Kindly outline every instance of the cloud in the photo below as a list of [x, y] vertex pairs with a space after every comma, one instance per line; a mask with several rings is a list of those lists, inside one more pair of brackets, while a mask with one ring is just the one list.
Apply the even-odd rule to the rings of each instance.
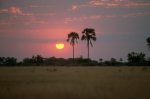
[[21, 8], [15, 6], [11, 6], [11, 7], [3, 9], [0, 9], [0, 14], [6, 13], [9, 14], [17, 15], [26, 16], [32, 16], [32, 14], [30, 13], [26, 13], [21, 10]]
[[48, 21], [44, 19], [40, 18], [42, 17], [46, 17], [44, 16], [49, 17], [51, 17], [56, 15], [57, 14], [52, 12], [44, 13], [29, 13], [25, 12], [20, 8], [15, 6], [11, 6], [11, 7], [3, 9], [0, 9], [0, 14], [10, 14], [11, 16], [4, 19], [0, 19], [0, 26], [7, 25], [17, 24], [20, 23], [25, 25], [38, 24], [43, 24], [41, 25], [45, 24], [48, 24]]
[[17, 7], [13, 6], [5, 9], [0, 9], [0, 13], [6, 13], [15, 14], [22, 15], [23, 13], [21, 9]]
[[23, 15], [23, 13], [21, 9], [17, 7], [13, 6], [14, 7], [10, 7], [8, 10], [8, 12], [14, 14]]
[[92, 0], [89, 2], [88, 3], [89, 6], [98, 7], [108, 7], [106, 8], [111, 7], [150, 7], [150, 1], [148, 2], [147, 0], [147, 2], [140, 0]]
[[87, 20], [99, 20], [104, 19], [115, 18], [117, 16], [115, 15], [91, 15], [93, 16], [89, 16], [75, 17], [69, 18], [65, 18], [65, 22], [66, 24], [72, 22], [77, 22], [75, 21], [79, 22]]
[[123, 18], [134, 17], [143, 16], [150, 15], [150, 11], [148, 12], [141, 12], [133, 13], [123, 14], [119, 14], [105, 15], [93, 15], [89, 16], [75, 17], [65, 18], [65, 22], [66, 24], [70, 22], [76, 22], [77, 21], [78, 22], [88, 20], [99, 20], [106, 19], [119, 18]]
[[150, 15], [150, 11], [148, 12], [144, 12], [132, 13], [121, 15], [120, 16], [125, 18], [128, 17], [132, 17], [143, 16]]
[[137, 8], [146, 7], [150, 7], [150, 1], [138, 0], [90, 0], [89, 2], [85, 2], [85, 3], [80, 5], [72, 6], [72, 10], [75, 10], [76, 8], [80, 9], [78, 8], [91, 7], [97, 7], [112, 8], [120, 7], [131, 8]]
[[77, 10], [79, 8], [75, 5], [73, 5], [71, 9], [73, 10]]

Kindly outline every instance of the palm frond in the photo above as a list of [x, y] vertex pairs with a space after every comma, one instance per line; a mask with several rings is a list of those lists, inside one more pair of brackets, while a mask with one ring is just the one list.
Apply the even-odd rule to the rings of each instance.
[[87, 38], [84, 34], [81, 38], [81, 40], [86, 40]]
[[94, 41], [96, 41], [96, 37], [92, 37], [90, 38]]
[[77, 41], [78, 38], [79, 40], [79, 36], [78, 33], [74, 32], [70, 32], [68, 35], [67, 43], [68, 42], [70, 42], [70, 45], [74, 46]]
[[81, 38], [81, 40], [87, 40], [89, 43], [87, 43], [87, 47], [88, 45], [89, 44], [93, 47], [92, 40], [95, 41], [96, 41], [96, 36], [95, 29], [91, 28], [85, 28], [82, 32], [83, 34]]
[[146, 40], [149, 45], [150, 43], [150, 38], [149, 36]]
[[70, 39], [69, 38], [65, 41], [69, 42]]

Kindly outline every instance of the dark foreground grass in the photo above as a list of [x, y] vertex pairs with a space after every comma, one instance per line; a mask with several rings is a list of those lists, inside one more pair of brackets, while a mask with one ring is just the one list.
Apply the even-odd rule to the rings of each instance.
[[1, 67], [0, 70], [0, 99], [150, 99], [150, 68], [148, 67]]

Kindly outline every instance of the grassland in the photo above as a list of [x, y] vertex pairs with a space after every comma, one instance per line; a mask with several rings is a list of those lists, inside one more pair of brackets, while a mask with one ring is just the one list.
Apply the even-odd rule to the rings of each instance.
[[148, 67], [1, 67], [0, 70], [0, 99], [150, 99], [150, 68]]

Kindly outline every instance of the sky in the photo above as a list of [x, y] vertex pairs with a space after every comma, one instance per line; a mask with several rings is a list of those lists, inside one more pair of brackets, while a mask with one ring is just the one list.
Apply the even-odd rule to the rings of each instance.
[[[21, 60], [26, 57], [30, 57], [33, 55], [41, 54], [44, 57], [50, 57], [54, 56], [57, 57], [68, 58], [72, 57], [72, 48], [70, 44], [66, 41], [68, 33], [73, 32], [78, 32], [81, 38], [83, 29], [88, 28], [94, 28], [96, 33], [97, 41], [93, 43], [93, 47], [90, 47], [90, 58], [97, 60], [100, 58], [107, 60], [113, 57], [117, 59], [122, 58], [125, 60], [127, 59], [127, 54], [130, 52], [142, 52], [150, 56], [146, 43], [146, 38], [150, 37], [150, 0], [0, 0], [0, 55], [5, 57], [12, 56], [17, 58]], [[75, 45], [75, 57], [80, 57], [87, 58], [87, 50], [86, 41], [78, 40], [78, 44]], [[61, 42], [65, 44], [65, 49], [61, 50], [56, 49], [55, 44]]]

